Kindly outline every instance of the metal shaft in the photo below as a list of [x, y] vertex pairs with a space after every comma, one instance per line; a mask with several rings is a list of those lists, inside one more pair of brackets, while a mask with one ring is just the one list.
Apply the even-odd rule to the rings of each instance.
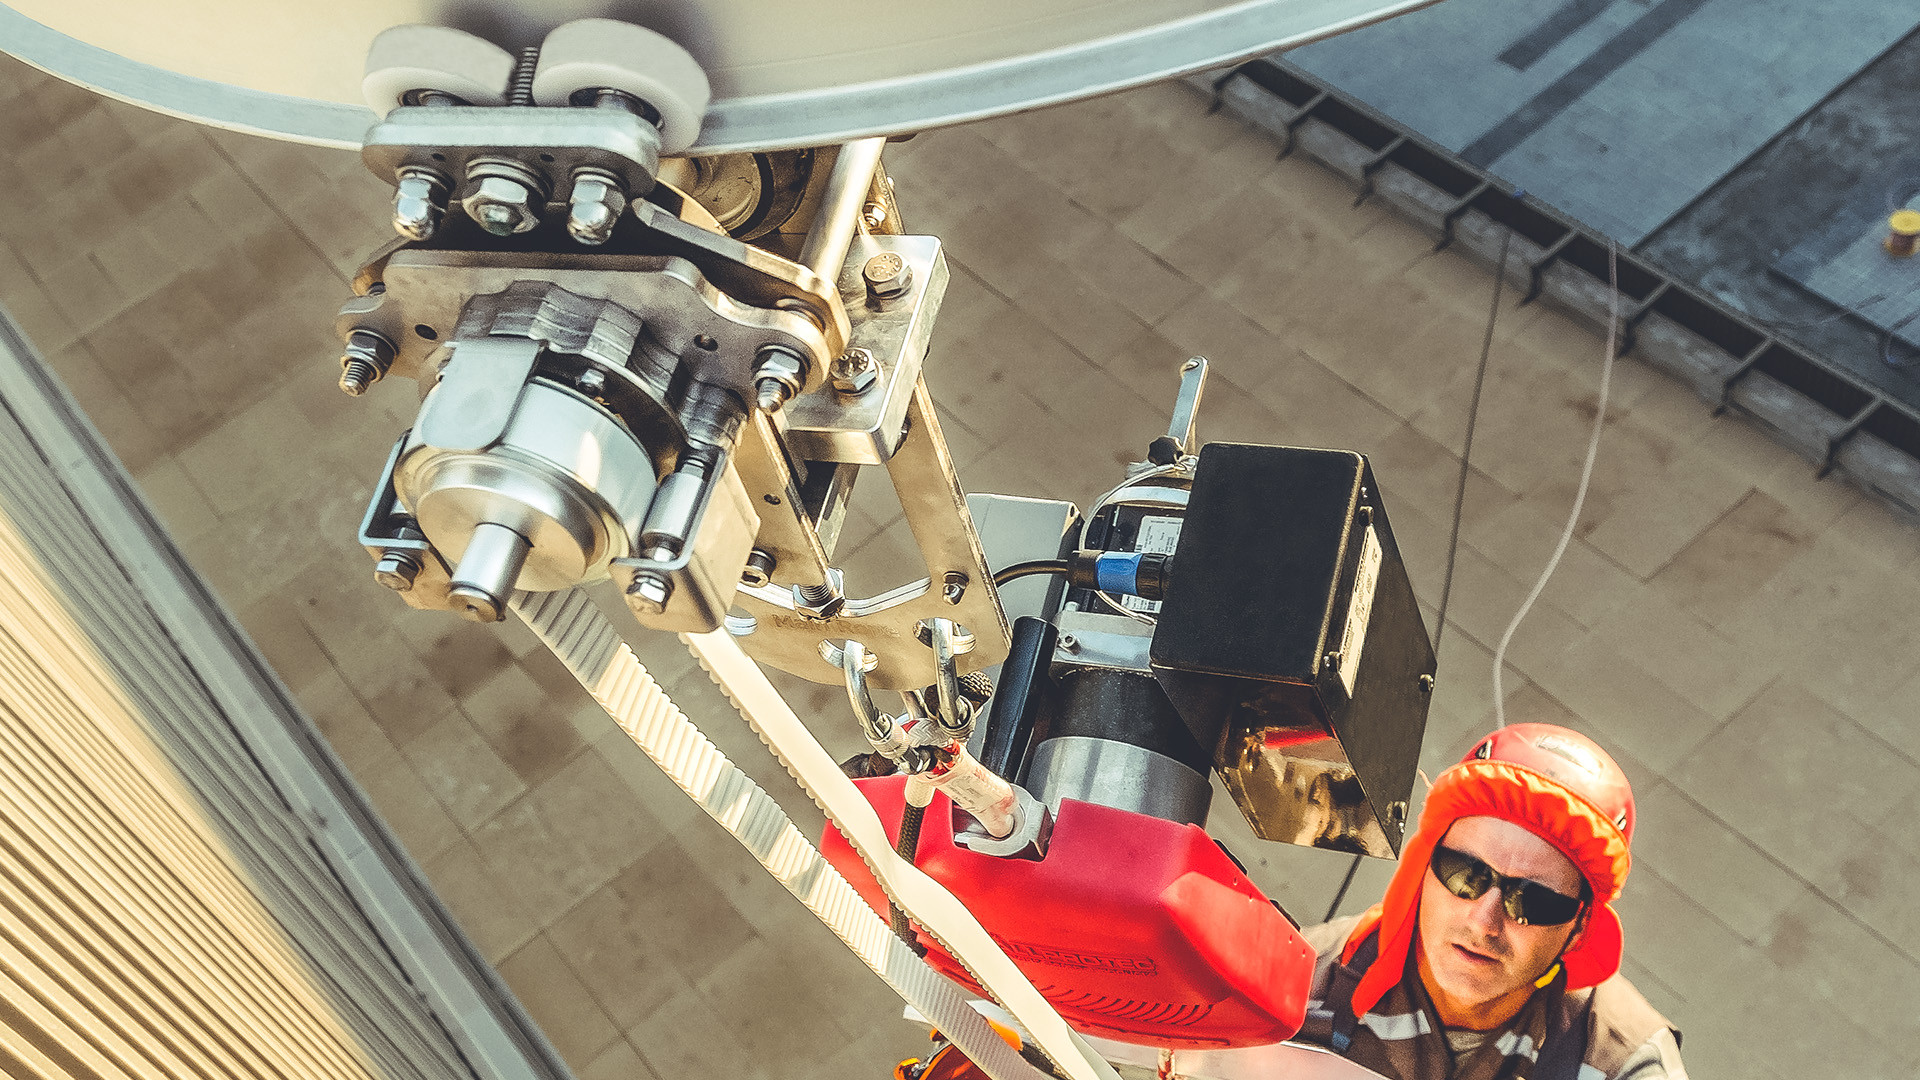
[[530, 548], [529, 541], [511, 529], [489, 521], [477, 526], [453, 575], [450, 596], [460, 614], [476, 622], [500, 622]]
[[877, 137], [860, 140], [843, 145], [833, 167], [820, 208], [811, 225], [798, 261], [830, 282], [838, 280], [878, 167], [885, 139]]

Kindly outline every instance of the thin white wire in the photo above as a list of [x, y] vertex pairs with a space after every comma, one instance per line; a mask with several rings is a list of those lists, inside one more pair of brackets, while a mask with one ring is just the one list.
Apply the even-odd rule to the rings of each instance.
[[1503, 672], [1506, 651], [1519, 625], [1539, 597], [1558, 566], [1574, 534], [1587, 495], [1605, 421], [1616, 349], [1620, 297], [1617, 266], [1617, 245], [1610, 238], [1608, 249], [1610, 298], [1609, 317], [1596, 414], [1572, 508], [1556, 546], [1544, 569], [1503, 633], [1495, 650], [1492, 663], [1493, 701], [1497, 727], [1505, 727]]

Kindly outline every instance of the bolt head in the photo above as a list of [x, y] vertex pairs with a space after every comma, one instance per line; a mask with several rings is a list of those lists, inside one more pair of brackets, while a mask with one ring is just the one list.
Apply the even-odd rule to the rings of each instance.
[[912, 287], [912, 271], [902, 257], [892, 252], [884, 252], [868, 259], [863, 268], [862, 274], [870, 299], [882, 301], [903, 296]]
[[641, 614], [660, 614], [664, 612], [672, 593], [672, 583], [659, 575], [648, 573], [637, 574], [626, 590], [627, 602], [632, 609]]
[[1071, 634], [1061, 634], [1058, 639], [1058, 645], [1060, 648], [1070, 652], [1078, 650], [1079, 643], [1076, 637]]
[[468, 215], [490, 233], [500, 236], [509, 236], [530, 231], [539, 224], [539, 211], [534, 194], [523, 184], [507, 177], [490, 176], [482, 178], [461, 203]]
[[863, 348], [852, 348], [833, 361], [829, 368], [829, 377], [836, 390], [844, 394], [855, 395], [864, 393], [876, 383], [879, 375], [879, 367], [871, 352]]
[[754, 549], [749, 555], [742, 572], [741, 581], [743, 585], [756, 588], [765, 586], [770, 583], [772, 572], [776, 564], [772, 555], [760, 549]]
[[605, 375], [600, 370], [589, 368], [584, 371], [574, 380], [575, 386], [580, 392], [589, 396], [598, 396], [604, 392], [607, 384]]

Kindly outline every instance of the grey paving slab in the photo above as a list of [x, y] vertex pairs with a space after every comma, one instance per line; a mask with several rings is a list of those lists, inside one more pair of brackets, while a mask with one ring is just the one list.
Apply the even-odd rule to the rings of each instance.
[[1903, 0], [1570, 0], [1549, 6], [1506, 0], [1451, 0], [1422, 12], [1292, 52], [1288, 58], [1575, 217], [1632, 244], [1648, 235], [1920, 23], [1920, 5]]

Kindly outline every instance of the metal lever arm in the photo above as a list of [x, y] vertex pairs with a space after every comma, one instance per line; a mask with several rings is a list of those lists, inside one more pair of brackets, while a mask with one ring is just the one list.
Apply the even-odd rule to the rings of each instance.
[[1186, 361], [1181, 370], [1181, 382], [1167, 435], [1155, 440], [1149, 447], [1148, 459], [1156, 465], [1170, 465], [1193, 451], [1195, 440], [1195, 425], [1209, 367], [1207, 358], [1196, 356]]

